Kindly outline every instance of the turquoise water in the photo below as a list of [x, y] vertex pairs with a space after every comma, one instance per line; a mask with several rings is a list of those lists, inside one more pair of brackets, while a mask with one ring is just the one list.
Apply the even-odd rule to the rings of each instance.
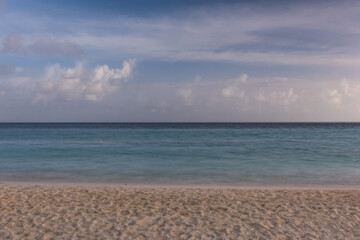
[[49, 123], [27, 124], [1, 123], [0, 128], [0, 180], [19, 181], [51, 181], [144, 184], [204, 184], [245, 186], [260, 185], [288, 185], [292, 186], [317, 185], [336, 185], [355, 186], [360, 184], [360, 124], [356, 123], [215, 123], [159, 123], [155, 124], [87, 123], [68, 124]]

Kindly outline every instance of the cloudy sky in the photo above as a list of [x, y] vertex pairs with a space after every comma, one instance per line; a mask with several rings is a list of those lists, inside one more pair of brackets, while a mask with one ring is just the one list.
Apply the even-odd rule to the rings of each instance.
[[360, 121], [360, 3], [356, 1], [229, 1], [223, 0], [177, 1], [173, 0], [151, 1], [146, 0], [102, 1], [89, 0], [83, 1], [0, 0], [0, 122], [45, 121], [134, 121], [138, 122], [157, 121], [233, 121]]

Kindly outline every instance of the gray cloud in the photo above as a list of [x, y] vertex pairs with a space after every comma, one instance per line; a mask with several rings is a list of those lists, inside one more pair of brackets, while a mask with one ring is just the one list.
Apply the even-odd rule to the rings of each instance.
[[2, 42], [2, 47], [1, 51], [4, 53], [18, 54], [23, 55], [29, 54], [47, 56], [72, 57], [83, 55], [83, 51], [78, 45], [66, 40], [57, 40], [50, 36], [46, 35], [39, 35], [28, 37], [27, 38], [22, 34], [18, 32], [14, 32], [6, 36]]
[[24, 43], [24, 38], [22, 34], [18, 32], [13, 32], [6, 36], [2, 42], [2, 47], [1, 51], [5, 53], [24, 54], [26, 54], [27, 51], [25, 46]]
[[[123, 17], [94, 22], [86, 21], [74, 26], [75, 31], [66, 38], [89, 49], [102, 50], [105, 55], [109, 57], [113, 52], [125, 54], [142, 58], [151, 58], [176, 61], [218, 61], [262, 63], [293, 65], [310, 65], [359, 66], [360, 56], [356, 50], [360, 50], [360, 33], [356, 24], [360, 18], [358, 14], [360, 6], [354, 2], [347, 2], [347, 4], [333, 3], [325, 8], [322, 4], [309, 6], [296, 4], [285, 11], [266, 11], [260, 8], [254, 9], [245, 9], [235, 6], [231, 9], [225, 8], [217, 10], [194, 10], [181, 18], [177, 17], [142, 19], [125, 18]], [[108, 25], [115, 26], [110, 32], [106, 31]], [[91, 26], [91, 31], [86, 30]], [[99, 31], [103, 34], [95, 34]]]
[[17, 69], [17, 67], [13, 65], [9, 64], [7, 65], [0, 65], [0, 76], [4, 76], [11, 75], [15, 73], [16, 73]]
[[38, 55], [49, 56], [57, 56], [74, 57], [82, 55], [83, 51], [82, 50], [79, 46], [68, 41], [56, 41], [55, 39], [43, 37], [42, 38], [36, 39], [32, 44], [28, 46], [29, 51], [33, 53]]

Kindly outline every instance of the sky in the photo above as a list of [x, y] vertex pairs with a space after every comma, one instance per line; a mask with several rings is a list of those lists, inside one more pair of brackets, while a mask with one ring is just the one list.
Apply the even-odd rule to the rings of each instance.
[[101, 1], [90, 0], [80, 1], [0, 0], [0, 122], [247, 122], [360, 121], [360, 7], [360, 1], [280, 1], [173, 0], [151, 1], [147, 0]]

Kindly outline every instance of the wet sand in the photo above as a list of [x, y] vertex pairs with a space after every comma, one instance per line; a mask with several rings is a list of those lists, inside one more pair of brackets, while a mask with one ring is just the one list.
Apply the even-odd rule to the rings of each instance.
[[1, 183], [0, 188], [0, 239], [301, 239], [360, 239], [360, 191], [345, 189], [256, 189], [189, 187], [102, 186], [50, 184], [46, 185]]

